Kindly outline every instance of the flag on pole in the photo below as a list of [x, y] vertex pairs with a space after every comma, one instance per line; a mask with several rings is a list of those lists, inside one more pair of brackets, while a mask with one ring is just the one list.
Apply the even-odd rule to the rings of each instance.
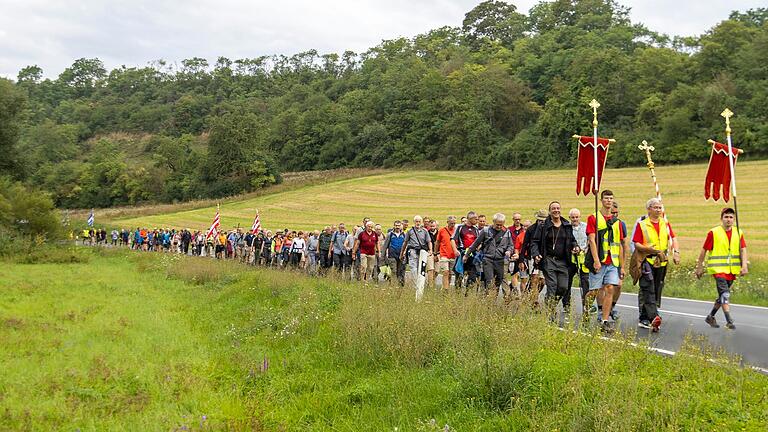
[[[575, 135], [574, 138], [578, 138], [579, 144], [578, 148], [577, 169], [577, 178], [576, 189], [577, 195], [587, 195], [591, 192], [595, 192], [599, 190], [606, 161], [609, 144], [615, 140], [604, 138], [597, 138], [597, 146], [593, 136], [583, 136]], [[594, 173], [595, 169], [594, 166], [595, 150], [597, 153], [597, 177]]]
[[[705, 180], [704, 195], [706, 199], [713, 198], [716, 202], [722, 196], [725, 202], [729, 202], [731, 191], [731, 174], [729, 164], [729, 154], [728, 145], [711, 140], [708, 140], [712, 147], [709, 163]], [[733, 162], [735, 166], [737, 160], [738, 154], [742, 153], [741, 149], [733, 147]]]
[[217, 207], [217, 211], [214, 218], [213, 222], [206, 234], [206, 239], [210, 238], [212, 236], [216, 237], [217, 235], [218, 237], [218, 231], [220, 228], [220, 214], [218, 204]]
[[257, 210], [255, 218], [252, 225], [251, 232], [256, 235], [261, 228], [260, 218], [258, 210]]
[[94, 210], [92, 209], [87, 220], [87, 224], [89, 227], [93, 227], [94, 225], [95, 219], [94, 214]]

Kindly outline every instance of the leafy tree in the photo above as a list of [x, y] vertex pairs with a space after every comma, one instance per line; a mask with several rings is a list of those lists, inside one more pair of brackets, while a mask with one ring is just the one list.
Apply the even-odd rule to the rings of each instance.
[[506, 2], [497, 0], [487, 0], [482, 2], [466, 14], [461, 27], [471, 46], [478, 47], [484, 40], [499, 41], [505, 46], [511, 47], [515, 41], [523, 37], [529, 29], [525, 15], [518, 13], [515, 5]]
[[10, 175], [18, 177], [24, 176], [19, 169], [18, 162], [18, 156], [16, 146], [20, 130], [20, 116], [24, 108], [26, 99], [23, 95], [10, 80], [0, 78], [0, 175]]

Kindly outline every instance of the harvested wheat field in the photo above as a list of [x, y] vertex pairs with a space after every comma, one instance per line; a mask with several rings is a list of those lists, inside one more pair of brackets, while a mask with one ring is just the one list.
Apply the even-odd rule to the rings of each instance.
[[[472, 210], [489, 215], [499, 211], [506, 214], [511, 224], [511, 213], [518, 211], [529, 219], [537, 208], [545, 208], [551, 200], [560, 200], [565, 212], [574, 206], [591, 213], [595, 207], [592, 197], [577, 197], [575, 193], [575, 171], [571, 169], [542, 171], [405, 171], [381, 174], [298, 188], [248, 199], [235, 199], [221, 203], [222, 226], [250, 228], [256, 209], [260, 211], [263, 226], [269, 229], [314, 229], [341, 222], [354, 225], [367, 216], [387, 227], [395, 219], [410, 218], [416, 214], [437, 218], [442, 222], [448, 214], [460, 215]], [[719, 211], [726, 203], [706, 201], [703, 196], [703, 187], [707, 164], [678, 166], [661, 166], [657, 168], [657, 175], [670, 221], [680, 237], [684, 256], [688, 259], [697, 252], [707, 230], [718, 223]], [[748, 242], [751, 257], [765, 257], [768, 244], [768, 220], [759, 216], [759, 207], [768, 188], [768, 177], [761, 175], [768, 167], [768, 161], [740, 162], [737, 167], [740, 221]], [[654, 193], [648, 168], [606, 169], [602, 187], [613, 190], [620, 205], [622, 219], [630, 222], [645, 213], [644, 204]], [[207, 229], [213, 219], [215, 206], [191, 210], [111, 220], [114, 225], [124, 227], [166, 227]]]

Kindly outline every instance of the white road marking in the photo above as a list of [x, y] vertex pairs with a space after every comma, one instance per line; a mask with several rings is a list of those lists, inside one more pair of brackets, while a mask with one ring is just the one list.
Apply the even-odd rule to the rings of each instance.
[[[682, 312], [673, 311], [662, 309], [658, 309], [659, 312], [671, 314], [678, 315], [686, 316], [696, 318], [706, 318], [706, 315], [693, 314]], [[617, 303], [616, 306], [631, 309], [637, 309], [637, 306], [625, 305]]]
[[[644, 346], [634, 342], [628, 342], [623, 340], [610, 338], [605, 336], [600, 336], [600, 339], [617, 343], [628, 345], [637, 348], [644, 348], [651, 351], [659, 353], [663, 355], [672, 356], [677, 355], [676, 351], [669, 350], [650, 346]], [[768, 369], [750, 365], [745, 365], [745, 367], [756, 371], [764, 375], [768, 375]], [[572, 333], [584, 336], [590, 336], [590, 334], [581, 331], [571, 330]], [[722, 365], [722, 363], [717, 361], [714, 359], [706, 359], [707, 361], [718, 365]], [[681, 354], [690, 357], [699, 358], [690, 354]], [[558, 330], [565, 331], [567, 330], [558, 326]]]

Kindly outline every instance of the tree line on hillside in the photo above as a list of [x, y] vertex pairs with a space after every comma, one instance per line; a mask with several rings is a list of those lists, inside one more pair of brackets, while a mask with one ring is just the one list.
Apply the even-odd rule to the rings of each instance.
[[733, 119], [736, 142], [752, 157], [768, 156], [768, 69], [764, 60], [768, 47], [768, 8], [737, 12], [700, 36], [670, 38], [629, 20], [629, 9], [612, 0], [560, 0], [539, 2], [526, 15], [507, 2], [491, 0], [482, 2], [466, 14], [462, 27], [443, 27], [412, 37], [385, 41], [363, 53], [323, 54], [311, 50], [290, 56], [279, 55], [231, 60], [220, 56], [213, 64], [202, 58], [185, 59], [179, 65], [157, 61], [145, 67], [122, 67], [107, 71], [100, 59], [79, 58], [55, 79], [46, 79], [38, 66], [23, 67], [16, 81], [0, 80], [0, 151], [0, 170], [31, 186], [49, 191], [56, 207], [101, 207], [149, 202], [166, 202], [231, 195], [280, 181], [280, 172], [355, 167], [419, 167], [442, 169], [523, 169], [567, 166], [575, 161], [576, 146], [570, 135], [591, 133], [589, 99], [599, 99], [601, 135], [618, 139], [608, 163], [614, 166], [643, 164], [643, 154], [635, 148], [644, 139], [656, 145], [659, 163], [677, 163], [707, 160], [706, 138], [723, 137], [722, 109], [727, 105], [738, 114]]

